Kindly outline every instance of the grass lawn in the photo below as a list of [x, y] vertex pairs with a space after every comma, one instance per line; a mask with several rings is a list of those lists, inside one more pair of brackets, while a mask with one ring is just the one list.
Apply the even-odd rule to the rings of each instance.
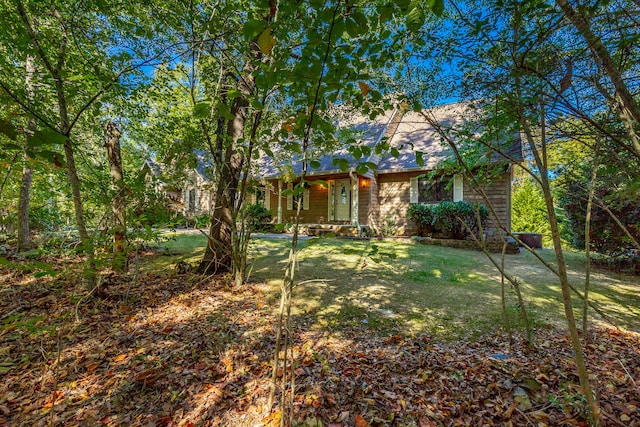
[[[294, 315], [310, 317], [311, 327], [338, 331], [361, 324], [385, 334], [394, 333], [410, 334], [427, 333], [441, 339], [460, 339], [488, 333], [503, 327], [500, 298], [501, 280], [498, 272], [482, 252], [421, 245], [406, 239], [374, 240], [370, 241], [324, 238], [300, 243], [303, 247], [298, 258], [297, 286], [295, 290]], [[524, 252], [518, 255], [506, 255], [507, 270], [521, 280], [524, 297], [535, 326], [564, 325], [564, 315], [558, 281], [533, 255]], [[596, 270], [592, 275], [592, 300], [623, 328], [640, 332], [640, 278]], [[290, 241], [285, 239], [254, 238], [249, 254], [253, 263], [250, 281], [267, 283], [275, 308]], [[175, 234], [160, 245], [166, 255], [156, 257], [152, 264], [156, 268], [167, 268], [181, 259], [196, 263], [202, 253], [206, 237], [196, 234]], [[584, 263], [582, 254], [568, 251], [566, 254], [571, 282], [580, 290], [584, 282]], [[515, 294], [507, 284], [507, 303], [511, 321], [517, 321], [518, 306]], [[546, 248], [539, 252], [544, 259], [553, 262], [554, 252]], [[575, 297], [574, 302], [578, 319], [582, 303]], [[593, 321], [602, 322], [601, 318], [591, 310]]]

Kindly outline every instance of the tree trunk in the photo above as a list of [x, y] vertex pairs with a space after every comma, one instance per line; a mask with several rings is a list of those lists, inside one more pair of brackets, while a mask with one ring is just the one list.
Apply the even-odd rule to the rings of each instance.
[[254, 67], [250, 58], [244, 65], [237, 89], [244, 95], [234, 99], [231, 111], [234, 118], [228, 121], [218, 119], [218, 125], [215, 151], [213, 155], [216, 162], [215, 166], [217, 178], [216, 196], [205, 253], [198, 269], [202, 274], [219, 274], [233, 271], [233, 242], [232, 235], [238, 212], [242, 205], [242, 201], [238, 192], [242, 169], [245, 160], [242, 155], [238, 153], [238, 142], [244, 135], [246, 119], [249, 106], [249, 102], [247, 98], [252, 92], [255, 86], [252, 74]]
[[[24, 163], [20, 191], [18, 209], [18, 251], [23, 251], [28, 250], [31, 246], [29, 218], [30, 193], [33, 175], [33, 168], [28, 157], [25, 152]], [[30, 124], [35, 121], [29, 120]]]
[[114, 229], [113, 254], [114, 256], [112, 265], [115, 270], [123, 272], [127, 270], [127, 259], [125, 247], [126, 239], [126, 211], [125, 190], [120, 145], [120, 139], [121, 133], [113, 122], [107, 123], [107, 137], [104, 145], [107, 151], [110, 168], [112, 200], [113, 225]]
[[[32, 118], [28, 121], [27, 129], [28, 129], [25, 142], [24, 163], [20, 191], [18, 209], [18, 251], [28, 250], [31, 246], [29, 216], [30, 196], [33, 174], [33, 168], [26, 152], [28, 141], [28, 137], [33, 134], [36, 128], [36, 120]], [[35, 71], [34, 58], [28, 54], [25, 64], [26, 73], [25, 80], [29, 103], [32, 103], [35, 96], [35, 89], [33, 81]]]
[[[571, 297], [571, 292], [562, 245], [551, 187], [549, 180], [546, 159], [546, 143], [545, 138], [543, 134], [540, 151], [537, 146], [530, 127], [524, 115], [520, 112], [520, 120], [537, 167], [540, 172], [540, 180], [548, 216], [557, 264], [557, 271], [561, 287], [562, 298], [570, 339], [574, 353], [574, 359], [581, 387], [595, 425], [602, 425], [602, 415], [598, 401], [592, 387], [586, 366], [583, 348], [579, 338]], [[544, 119], [541, 127], [544, 131]], [[545, 114], [543, 109], [541, 115]]]

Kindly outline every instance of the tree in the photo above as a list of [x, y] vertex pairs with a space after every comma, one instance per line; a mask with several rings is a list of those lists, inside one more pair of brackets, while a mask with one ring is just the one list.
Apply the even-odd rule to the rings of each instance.
[[[122, 4], [113, 5], [66, 2], [45, 5], [39, 2], [17, 0], [16, 2], [2, 1], [0, 42], [4, 51], [0, 63], [0, 89], [20, 107], [24, 116], [37, 120], [39, 129], [29, 140], [27, 146], [28, 153], [51, 159], [55, 164], [64, 164], [58, 152], [61, 147], [64, 154], [64, 163], [71, 190], [77, 227], [83, 250], [89, 257], [89, 280], [92, 276], [93, 242], [87, 229], [81, 181], [76, 162], [76, 152], [81, 143], [74, 138], [74, 131], [86, 113], [101, 108], [100, 98], [104, 98], [106, 93], [122, 88], [123, 77], [160, 56], [152, 44], [143, 42], [146, 35], [150, 41], [154, 28], [144, 9], [138, 9]], [[29, 86], [12, 75], [16, 65], [22, 63], [21, 55], [31, 56], [40, 88], [36, 102], [31, 102]], [[117, 45], [124, 40], [126, 46]]]
[[[466, 2], [459, 6], [454, 3], [451, 25], [444, 25], [444, 29], [425, 27], [425, 38], [443, 40], [441, 49], [421, 49], [414, 57], [421, 57], [430, 66], [444, 63], [444, 72], [453, 69], [465, 77], [451, 93], [464, 98], [480, 99], [484, 112], [473, 121], [481, 124], [482, 133], [456, 128], [446, 130], [456, 144], [481, 148], [507, 160], [511, 154], [498, 143], [507, 140], [516, 132], [522, 135], [530, 162], [523, 167], [540, 189], [556, 257], [557, 267], [541, 259], [558, 277], [579, 378], [595, 424], [602, 423], [602, 415], [586, 370], [584, 352], [577, 330], [573, 311], [572, 292], [587, 302], [586, 296], [572, 287], [567, 278], [558, 216], [557, 187], [557, 174], [551, 161], [555, 146], [563, 144], [566, 140], [579, 141], [589, 159], [595, 150], [595, 141], [606, 140], [619, 148], [606, 154], [617, 158], [621, 151], [636, 157], [628, 118], [607, 115], [613, 96], [607, 96], [607, 90], [614, 84], [602, 80], [603, 74], [579, 35], [563, 19], [563, 12], [544, 2], [519, 3], [506, 1], [491, 3]], [[622, 60], [634, 57], [632, 47], [637, 39], [629, 29], [636, 27], [620, 24], [614, 28], [624, 35], [622, 43], [617, 44], [615, 36], [601, 38], [611, 55], [619, 59], [618, 70], [623, 75], [634, 75], [629, 70], [637, 70], [637, 62]], [[410, 59], [406, 64], [409, 71], [402, 76], [417, 104], [420, 109], [433, 91], [432, 82], [416, 78], [419, 62]], [[588, 11], [592, 15], [602, 17], [609, 16], [602, 11], [610, 6], [600, 4]], [[598, 22], [603, 34], [618, 34], [605, 26], [613, 23], [603, 19]], [[625, 19], [625, 12], [612, 7], [606, 11]], [[602, 115], [613, 118], [605, 124], [597, 118]], [[612, 181], [623, 182], [620, 177], [612, 176]], [[631, 4], [621, 3], [622, 7], [632, 8]]]

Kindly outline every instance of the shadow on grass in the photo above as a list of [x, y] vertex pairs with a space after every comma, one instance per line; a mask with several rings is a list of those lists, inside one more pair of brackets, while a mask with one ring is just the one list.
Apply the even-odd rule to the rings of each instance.
[[[360, 321], [372, 319], [375, 324], [388, 325], [392, 319], [414, 334], [427, 332], [445, 339], [457, 339], [493, 331], [502, 327], [501, 280], [499, 273], [486, 257], [479, 252], [414, 244], [409, 240], [364, 241], [326, 238], [311, 244], [301, 243], [296, 281], [308, 283], [296, 288], [297, 311], [302, 312], [316, 311], [320, 327], [348, 315], [341, 314], [361, 312]], [[535, 326], [565, 324], [560, 292], [556, 277], [529, 253], [506, 256], [507, 271], [521, 280], [525, 300]], [[593, 275], [592, 300], [624, 327], [640, 331], [640, 278], [595, 271]], [[290, 242], [286, 240], [258, 238], [252, 241], [250, 251], [252, 263], [251, 281], [268, 282], [273, 288], [272, 301], [275, 301], [286, 263]], [[207, 241], [202, 234], [168, 236], [172, 239], [161, 245], [161, 250], [172, 256], [156, 256], [149, 264], [154, 269], [165, 269], [181, 259], [196, 263]], [[584, 277], [582, 253], [567, 252], [570, 280], [576, 288], [582, 289]], [[506, 301], [513, 324], [518, 318], [518, 302], [508, 281], [506, 287]], [[550, 249], [537, 252], [553, 265], [554, 255]], [[574, 296], [577, 315], [583, 302]], [[394, 332], [394, 328], [380, 326], [381, 331]], [[372, 255], [374, 246], [378, 251]]]

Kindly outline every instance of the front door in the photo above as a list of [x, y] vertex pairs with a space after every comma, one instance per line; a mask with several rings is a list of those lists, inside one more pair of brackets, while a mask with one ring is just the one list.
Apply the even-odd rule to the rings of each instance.
[[335, 182], [335, 195], [334, 204], [335, 220], [340, 221], [350, 221], [351, 193], [351, 180], [339, 180]]

